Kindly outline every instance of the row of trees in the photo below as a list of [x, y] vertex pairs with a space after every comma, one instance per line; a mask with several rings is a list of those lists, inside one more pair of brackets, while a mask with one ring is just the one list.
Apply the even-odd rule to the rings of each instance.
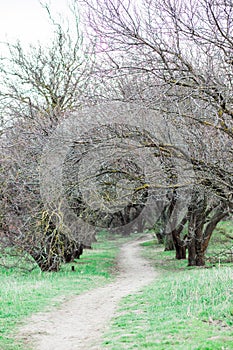
[[[177, 257], [182, 257], [184, 246], [188, 248], [190, 265], [203, 265], [205, 251], [214, 228], [232, 209], [232, 191], [233, 187], [232, 176], [232, 124], [232, 64], [233, 48], [232, 44], [233, 24], [233, 7], [231, 2], [210, 0], [194, 1], [160, 1], [146, 0], [137, 4], [133, 1], [118, 0], [109, 2], [90, 0], [86, 0], [86, 15], [92, 28], [92, 35], [99, 37], [104, 46], [104, 64], [108, 72], [102, 79], [111, 85], [117, 99], [140, 102], [164, 115], [170, 130], [178, 129], [190, 151], [188, 153], [182, 145], [163, 145], [169, 158], [186, 160], [192, 167], [195, 173], [190, 204], [186, 213], [175, 228], [170, 229], [166, 224], [170, 217], [177, 197], [175, 188], [169, 205], [165, 210], [165, 220], [162, 220], [163, 230], [167, 235], [171, 231], [177, 251]], [[188, 222], [188, 233], [184, 240], [180, 236], [185, 222]], [[108, 98], [108, 93], [103, 87], [102, 94]], [[154, 147], [158, 147], [158, 143], [154, 142]]]
[[[167, 0], [163, 1], [143, 0], [138, 4], [132, 0], [113, 0], [109, 1], [83, 0], [81, 18], [88, 24], [84, 37], [79, 32], [79, 17], [75, 0], [72, 12], [76, 30], [71, 33], [69, 29], [54, 21], [54, 39], [49, 47], [45, 48], [39, 43], [25, 50], [20, 43], [8, 44], [9, 56], [2, 59], [0, 75], [3, 85], [0, 95], [2, 123], [1, 132], [1, 214], [0, 231], [1, 247], [16, 247], [21, 254], [30, 254], [42, 270], [58, 271], [61, 261], [69, 261], [78, 256], [84, 245], [90, 246], [94, 238], [93, 228], [103, 227], [115, 232], [128, 233], [148, 227], [155, 227], [159, 239], [166, 242], [166, 248], [175, 247], [177, 259], [185, 258], [187, 248], [189, 265], [204, 265], [206, 250], [213, 231], [219, 221], [231, 214], [233, 202], [233, 109], [232, 105], [233, 5], [225, 0], [178, 1]], [[45, 202], [41, 190], [41, 162], [46, 152], [50, 152], [49, 164], [52, 179]], [[56, 139], [58, 135], [67, 151], [62, 164], [56, 162]], [[61, 178], [62, 189], [51, 184]], [[75, 224], [70, 225], [72, 214], [78, 219]], [[75, 123], [67, 130], [71, 115]], [[67, 125], [60, 132], [56, 131], [60, 125]], [[67, 202], [70, 210], [66, 214]], [[185, 226], [188, 234], [183, 234]]]

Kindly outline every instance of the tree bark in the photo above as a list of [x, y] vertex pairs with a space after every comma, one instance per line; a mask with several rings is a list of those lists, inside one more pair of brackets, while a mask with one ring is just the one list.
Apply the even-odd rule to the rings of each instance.
[[176, 252], [176, 259], [186, 259], [186, 244], [185, 239], [186, 237], [183, 239], [180, 238], [180, 235], [188, 219], [188, 213], [183, 219], [177, 228], [175, 228], [172, 232], [172, 234], [174, 245]]
[[205, 266], [205, 258], [203, 249], [202, 245], [203, 241], [203, 230], [205, 222], [206, 216], [205, 218], [206, 204], [207, 206], [205, 195], [204, 196], [198, 192], [195, 192], [192, 199], [192, 204], [189, 210], [190, 214], [189, 214], [188, 237], [187, 236], [188, 244], [188, 266]]
[[219, 208], [218, 210], [207, 225], [205, 229], [204, 236], [203, 245], [203, 249], [205, 252], [207, 248], [211, 237], [213, 232], [217, 225], [227, 214], [224, 210], [223, 208]]
[[195, 242], [193, 239], [188, 246], [188, 266], [196, 266], [196, 255]]
[[173, 238], [171, 233], [167, 234], [165, 236], [165, 249], [163, 250], [167, 251], [171, 251], [174, 250], [174, 245]]

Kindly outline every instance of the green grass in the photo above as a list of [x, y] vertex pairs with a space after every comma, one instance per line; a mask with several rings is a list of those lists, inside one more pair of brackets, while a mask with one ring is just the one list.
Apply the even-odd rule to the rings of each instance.
[[227, 262], [233, 262], [233, 225], [231, 221], [221, 221], [217, 226], [214, 232], [214, 233], [207, 250], [207, 258], [209, 262], [221, 264]]
[[[103, 285], [112, 279], [116, 271], [115, 260], [119, 247], [125, 240], [123, 237], [116, 240], [111, 240], [103, 233], [99, 235], [97, 243], [93, 244], [93, 250], [84, 250], [84, 253], [76, 263], [67, 264], [63, 265], [60, 271], [56, 273], [41, 273], [39, 269], [36, 269], [31, 272], [26, 272], [16, 269], [7, 269], [0, 267], [0, 350], [26, 350], [24, 346], [14, 340], [14, 334], [19, 323], [26, 317], [38, 311], [49, 309], [56, 306], [62, 301], [79, 294], [89, 289]], [[71, 265], [75, 265], [75, 271], [71, 271]]]
[[[134, 295], [130, 295], [122, 300], [116, 316], [112, 321], [110, 330], [105, 336], [105, 340], [103, 344], [103, 349], [119, 350], [124, 349], [193, 350], [233, 350], [233, 269], [232, 264], [225, 264], [217, 263], [215, 267], [203, 268], [193, 268], [187, 267], [187, 261], [179, 261], [174, 259], [174, 252], [161, 252], [162, 248], [153, 241], [143, 244], [144, 250], [143, 255], [148, 258], [159, 273], [158, 278], [149, 286]], [[224, 237], [220, 237], [219, 229], [224, 229], [228, 224], [227, 232], [231, 231], [233, 224], [221, 223], [216, 230], [211, 244], [221, 250], [226, 243]], [[210, 255], [213, 250], [210, 245]]]
[[[219, 224], [214, 234], [208, 249], [209, 268], [199, 268], [187, 267], [187, 260], [179, 261], [174, 258], [174, 252], [162, 252], [163, 247], [157, 245], [156, 240], [144, 244], [143, 254], [159, 272], [158, 278], [149, 286], [138, 292], [123, 299], [116, 315], [112, 321], [110, 331], [106, 334], [102, 349], [120, 350], [125, 349], [190, 350], [233, 350], [233, 263], [227, 264], [223, 251], [231, 251], [232, 241], [227, 235], [232, 235], [232, 223], [226, 221]], [[115, 265], [115, 259], [119, 246], [126, 240], [118, 237], [113, 240], [108, 240], [105, 234], [100, 234], [98, 242], [92, 251], [86, 250], [78, 263], [63, 265], [61, 271], [57, 273], [41, 273], [38, 268], [30, 273], [13, 269], [7, 270], [0, 267], [0, 350], [28, 350], [20, 344], [16, 342], [13, 337], [20, 322], [26, 317], [38, 311], [47, 310], [58, 305], [61, 301], [95, 287], [105, 284], [114, 277]], [[75, 271], [71, 272], [71, 265], [75, 265]]]

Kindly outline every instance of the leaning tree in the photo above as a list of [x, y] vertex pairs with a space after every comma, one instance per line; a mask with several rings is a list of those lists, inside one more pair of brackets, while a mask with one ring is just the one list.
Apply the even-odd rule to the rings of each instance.
[[39, 167], [44, 147], [55, 129], [66, 117], [68, 113], [79, 108], [81, 104], [85, 104], [88, 96], [88, 85], [94, 57], [85, 47], [80, 29], [77, 9], [74, 5], [72, 12], [72, 22], [66, 26], [53, 20], [49, 8], [45, 7], [52, 22], [54, 31], [52, 41], [46, 47], [40, 43], [33, 44], [28, 48], [23, 47], [20, 42], [12, 43], [5, 43], [8, 50], [7, 56], [1, 58], [0, 76], [2, 88], [0, 94], [2, 123], [1, 134], [1, 223], [0, 234], [1, 247], [16, 247], [19, 253], [31, 255], [43, 271], [57, 271], [62, 260], [69, 261], [79, 256], [82, 242], [78, 231], [70, 232], [64, 224], [59, 208], [55, 210], [45, 206], [41, 197]]
[[[174, 159], [185, 159], [192, 167], [195, 173], [195, 177], [192, 182], [192, 199], [185, 216], [179, 221], [181, 225], [187, 218], [189, 223], [186, 243], [189, 249], [190, 264], [199, 265], [204, 263], [203, 255], [213, 228], [219, 220], [232, 210], [233, 179], [232, 174], [232, 147], [233, 143], [232, 124], [232, 58], [233, 4], [227, 1], [174, 1], [170, 0], [162, 1], [145, 0], [138, 3], [132, 0], [115, 0], [109, 1], [83, 0], [85, 21], [88, 21], [89, 36], [96, 41], [96, 53], [101, 63], [96, 71], [96, 78], [99, 82], [99, 98], [139, 102], [163, 114], [169, 126], [175, 125], [189, 147], [189, 153], [180, 145], [163, 145]], [[177, 232], [172, 234], [177, 237], [178, 246], [184, 244], [179, 242], [179, 232], [183, 226], [177, 224]], [[208, 194], [202, 198], [199, 188]], [[194, 222], [199, 222], [194, 229]], [[199, 251], [202, 256], [198, 257]]]

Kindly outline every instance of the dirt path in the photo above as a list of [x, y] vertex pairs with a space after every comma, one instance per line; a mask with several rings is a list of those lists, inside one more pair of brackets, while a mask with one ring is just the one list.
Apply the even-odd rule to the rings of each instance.
[[71, 301], [62, 304], [60, 308], [48, 313], [38, 313], [28, 320], [28, 324], [20, 329], [20, 336], [26, 341], [32, 343], [35, 350], [101, 350], [101, 345], [102, 335], [107, 329], [109, 322], [114, 315], [121, 298], [139, 290], [143, 286], [150, 283], [157, 275], [145, 259], [140, 256], [140, 241], [135, 241], [126, 244], [122, 247], [119, 257], [119, 263], [120, 273], [116, 280], [112, 283], [77, 296]]

